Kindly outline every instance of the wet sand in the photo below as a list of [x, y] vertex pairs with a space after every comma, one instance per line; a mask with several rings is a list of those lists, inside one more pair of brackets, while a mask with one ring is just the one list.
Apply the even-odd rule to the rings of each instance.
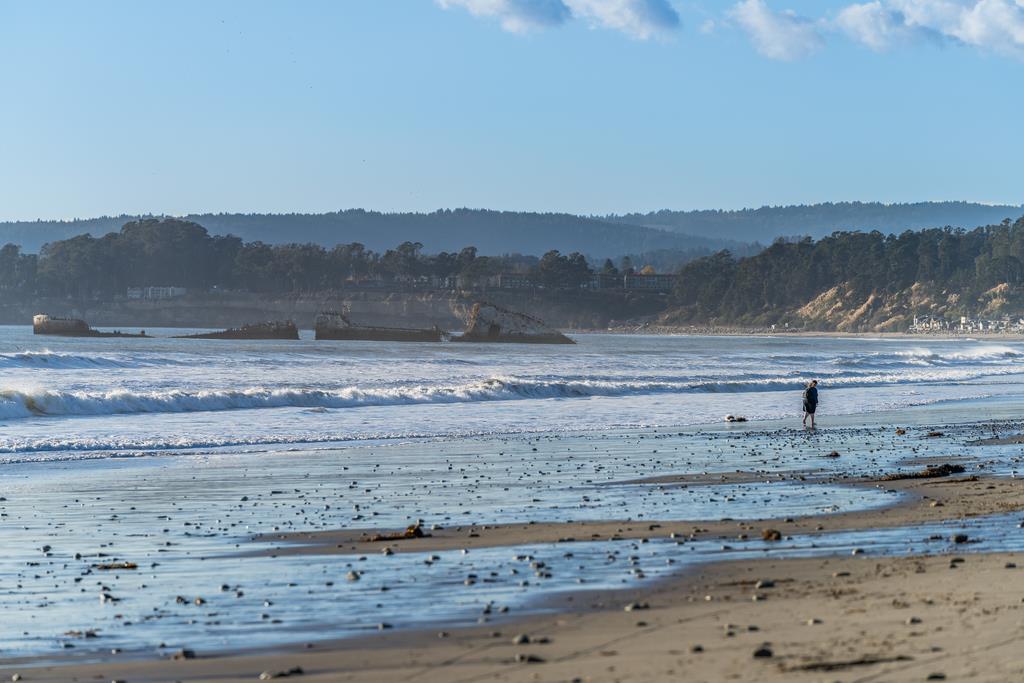
[[[263, 535], [254, 540], [278, 543], [273, 548], [251, 552], [257, 556], [330, 555], [359, 555], [383, 552], [386, 547], [393, 552], [427, 552], [547, 543], [567, 543], [603, 540], [629, 540], [674, 537], [692, 540], [735, 539], [742, 534], [755, 539], [768, 526], [786, 535], [830, 532], [857, 529], [888, 528], [1024, 510], [1024, 479], [982, 478], [959, 475], [932, 479], [873, 480], [843, 481], [844, 485], [881, 488], [903, 494], [901, 502], [886, 508], [776, 519], [750, 520], [689, 521], [628, 520], [580, 522], [453, 526], [439, 529], [423, 527], [424, 537], [372, 540], [375, 536], [400, 535], [404, 530], [354, 529]], [[653, 478], [646, 481], [661, 483], [706, 482], [731, 483], [752, 481], [749, 472], [701, 477], [686, 476]]]
[[1016, 434], [1002, 437], [996, 437], [978, 440], [971, 443], [970, 445], [989, 446], [1024, 445], [1024, 434]]
[[[220, 683], [260, 680], [260, 676], [291, 672], [290, 681], [651, 681], [827, 681], [1020, 680], [1024, 673], [1024, 656], [1019, 646], [1024, 630], [1024, 557], [1014, 553], [964, 553], [894, 558], [865, 555], [808, 559], [765, 559], [721, 562], [626, 589], [551, 596], [549, 615], [502, 619], [470, 628], [395, 632], [258, 653], [197, 653], [194, 659], [157, 658], [91, 663], [33, 666], [31, 661], [0, 665], [0, 678], [19, 673], [24, 681], [177, 681]], [[695, 533], [707, 537], [760, 533], [769, 522], [784, 535], [848, 529], [867, 529], [1024, 510], [1024, 480], [955, 477], [871, 483], [903, 491], [906, 498], [894, 507], [847, 514], [754, 522], [540, 524], [437, 531], [433, 537], [395, 542], [397, 552], [436, 548], [511, 545], [596, 533], [641, 538]], [[279, 552], [351, 553], [350, 544], [380, 553], [382, 545], [326, 532], [314, 535], [292, 534]]]
[[[1008, 681], [1024, 677], [1024, 657], [1020, 652], [1024, 558], [1014, 554], [966, 555], [960, 563], [950, 556], [898, 558], [849, 558], [725, 563], [644, 592], [592, 598], [585, 608], [511, 623], [454, 630], [449, 633], [417, 632], [319, 644], [315, 648], [257, 655], [202, 656], [186, 661], [160, 660], [34, 668], [5, 667], [4, 673], [20, 671], [25, 681], [58, 682], [91, 680], [219, 682], [257, 681], [264, 672], [273, 674], [301, 668], [305, 675], [288, 678], [306, 681], [649, 681], [653, 680], [722, 681], [913, 681], [936, 680]], [[647, 609], [624, 609], [640, 601]]]

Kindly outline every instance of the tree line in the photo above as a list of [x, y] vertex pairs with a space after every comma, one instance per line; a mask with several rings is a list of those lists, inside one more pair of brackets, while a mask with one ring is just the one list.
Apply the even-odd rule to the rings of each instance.
[[[45, 244], [37, 255], [24, 253], [14, 243], [0, 247], [0, 291], [13, 295], [55, 296], [87, 300], [102, 300], [124, 295], [129, 286], [177, 286], [204, 291], [216, 288], [264, 293], [287, 293], [340, 289], [350, 282], [371, 279], [387, 282], [446, 281], [470, 285], [482, 283], [495, 274], [506, 272], [520, 273], [538, 286], [556, 288], [586, 286], [593, 271], [585, 256], [576, 252], [565, 255], [553, 249], [540, 257], [522, 255], [482, 256], [470, 245], [456, 252], [423, 253], [423, 244], [409, 241], [379, 253], [357, 242], [327, 248], [313, 243], [271, 245], [260, 241], [245, 242], [236, 236], [214, 236], [198, 223], [176, 219], [146, 219], [127, 222], [120, 230], [97, 238], [87, 234]], [[618, 269], [609, 259], [603, 266], [605, 272]]]
[[[726, 251], [692, 261], [682, 267], [673, 296], [680, 320], [748, 325], [760, 325], [781, 322], [795, 309], [836, 286], [842, 285], [853, 300], [864, 300], [872, 294], [896, 294], [918, 285], [962, 315], [972, 313], [981, 295], [1004, 283], [1017, 291], [1024, 283], [1024, 218], [970, 230], [947, 228], [904, 232], [898, 235], [885, 235], [880, 232], [837, 232], [821, 239], [779, 240], [757, 255], [738, 259]], [[922, 298], [922, 310], [929, 306]]]

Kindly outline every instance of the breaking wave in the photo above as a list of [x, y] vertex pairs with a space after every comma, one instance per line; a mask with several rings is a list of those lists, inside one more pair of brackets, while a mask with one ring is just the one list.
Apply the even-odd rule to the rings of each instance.
[[61, 353], [48, 350], [28, 351], [0, 353], [0, 368], [11, 369], [110, 369], [162, 365], [178, 365], [178, 362], [167, 358], [153, 358], [117, 357]]
[[[800, 390], [804, 384], [802, 379], [791, 375], [730, 380], [710, 379], [629, 381], [620, 379], [593, 379], [497, 377], [461, 384], [348, 387], [334, 389], [254, 387], [236, 390], [66, 391], [47, 389], [0, 389], [0, 419], [59, 416], [93, 416], [156, 413], [175, 413], [282, 408], [342, 409], [364, 407], [502, 401], [529, 399], [569, 399], [657, 394], [728, 393]], [[935, 382], [961, 382], [987, 376], [1016, 373], [1020, 369], [1011, 367], [947, 369], [938, 371], [907, 370], [897, 374], [886, 373], [838, 375], [827, 378], [827, 387], [899, 386]]]
[[1003, 361], [1024, 358], [1024, 352], [1004, 345], [983, 345], [962, 351], [935, 353], [926, 348], [917, 348], [896, 353], [895, 355], [900, 358], [946, 364], [959, 363], [974, 363], [990, 361]]
[[1024, 361], [1024, 351], [1001, 345], [985, 345], [980, 347], [957, 351], [934, 352], [927, 348], [917, 348], [886, 353], [880, 352], [834, 358], [829, 363], [834, 366], [878, 368], [899, 367], [941, 367], [987, 365]]

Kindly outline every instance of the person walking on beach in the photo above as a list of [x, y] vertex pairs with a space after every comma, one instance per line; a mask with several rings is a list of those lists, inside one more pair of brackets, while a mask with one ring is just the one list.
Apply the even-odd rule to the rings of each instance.
[[803, 407], [804, 413], [803, 420], [803, 424], [806, 428], [808, 418], [810, 418], [810, 428], [814, 430], [815, 412], [818, 401], [817, 380], [812, 380], [807, 385], [803, 393]]

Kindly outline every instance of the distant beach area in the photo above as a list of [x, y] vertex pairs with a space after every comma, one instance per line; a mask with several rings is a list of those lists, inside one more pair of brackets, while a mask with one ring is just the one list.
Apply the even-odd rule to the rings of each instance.
[[708, 327], [692, 326], [635, 325], [623, 325], [602, 329], [583, 329], [571, 330], [569, 334], [632, 334], [710, 336], [742, 336], [758, 337], [762, 336], [783, 337], [862, 338], [927, 340], [949, 341], [962, 340], [991, 340], [1024, 341], [1024, 334], [1013, 332], [976, 332], [972, 333], [934, 332], [879, 332], [795, 330], [760, 328]]

